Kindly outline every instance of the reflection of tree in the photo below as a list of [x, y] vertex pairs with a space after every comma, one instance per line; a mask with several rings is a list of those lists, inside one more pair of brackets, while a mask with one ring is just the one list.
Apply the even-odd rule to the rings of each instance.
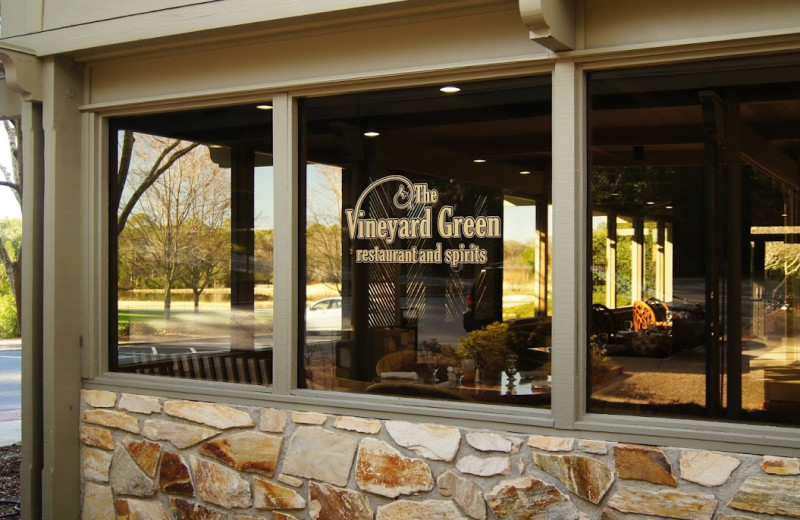
[[[229, 216], [230, 196], [230, 180], [224, 171], [214, 164], [203, 149], [152, 136], [140, 135], [136, 137], [144, 143], [130, 164], [134, 167], [124, 174], [135, 188], [133, 196], [139, 197], [119, 237], [119, 262], [129, 264], [120, 267], [120, 275], [126, 274], [133, 280], [142, 275], [159, 285], [164, 291], [165, 317], [169, 317], [173, 290], [182, 284], [193, 289], [196, 309], [202, 293], [228, 263], [230, 248]], [[154, 164], [162, 164], [165, 150], [186, 150], [153, 180]], [[148, 188], [140, 191], [141, 187], [149, 184]]]
[[777, 274], [781, 279], [780, 283], [773, 289], [771, 297], [774, 299], [783, 286], [797, 278], [800, 273], [800, 244], [796, 244], [779, 242], [767, 242], [765, 249], [765, 270], [771, 274]]
[[342, 203], [342, 174], [341, 169], [326, 164], [315, 168], [314, 173], [320, 177], [321, 182], [310, 185], [313, 189], [308, 198], [306, 239], [307, 247], [307, 279], [311, 282], [318, 282], [335, 285], [337, 291], [341, 294], [342, 268], [342, 230], [341, 225]]
[[[121, 234], [131, 213], [142, 195], [151, 186], [178, 160], [200, 144], [197, 143], [187, 143], [174, 139], [160, 138], [153, 136], [138, 135], [143, 139], [143, 143], [146, 150], [141, 150], [142, 146], [134, 150], [137, 136], [130, 130], [122, 131], [122, 137], [117, 176], [117, 195], [116, 206], [118, 210], [117, 234]], [[132, 163], [143, 164], [135, 159], [136, 155], [140, 159], [145, 158], [146, 170], [138, 172], [135, 182], [128, 183]], [[123, 204], [123, 195], [126, 191], [130, 194]]]

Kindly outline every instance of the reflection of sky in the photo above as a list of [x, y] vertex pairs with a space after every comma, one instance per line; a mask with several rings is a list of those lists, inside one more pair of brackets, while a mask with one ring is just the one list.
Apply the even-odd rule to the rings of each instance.
[[536, 207], [532, 205], [526, 206], [513, 206], [507, 205], [503, 207], [503, 237], [505, 241], [511, 240], [526, 244], [535, 238], [536, 226]]
[[254, 197], [255, 225], [255, 229], [273, 229], [274, 225], [273, 192], [274, 171], [272, 166], [255, 168], [254, 188], [255, 193]]

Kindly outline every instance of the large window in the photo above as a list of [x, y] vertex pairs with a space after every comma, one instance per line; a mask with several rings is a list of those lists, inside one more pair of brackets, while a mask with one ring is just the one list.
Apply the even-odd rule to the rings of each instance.
[[550, 405], [551, 292], [550, 277], [550, 134], [551, 86], [548, 76], [463, 83], [305, 99], [301, 103], [301, 156], [303, 187], [304, 263], [300, 290], [304, 297], [302, 343], [300, 350], [301, 386], [315, 389], [536, 406]]
[[589, 335], [589, 411], [728, 418], [763, 422], [800, 424], [800, 335], [797, 296], [800, 286], [798, 189], [800, 185], [800, 68], [794, 56], [772, 61], [736, 61], [589, 73], [589, 112], [592, 304]]
[[117, 338], [111, 356], [112, 369], [124, 372], [267, 385], [272, 383], [272, 284], [273, 216], [272, 127], [270, 105], [254, 105], [112, 119], [112, 155], [111, 210], [112, 288], [112, 336]]

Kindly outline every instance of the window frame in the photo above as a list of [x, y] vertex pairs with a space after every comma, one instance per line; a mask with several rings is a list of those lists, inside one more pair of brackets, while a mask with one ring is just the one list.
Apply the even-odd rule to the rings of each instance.
[[[203, 99], [162, 99], [84, 107], [84, 194], [91, 203], [84, 213], [86, 258], [83, 271], [89, 283], [82, 296], [84, 312], [83, 388], [98, 389], [255, 406], [323, 411], [332, 414], [426, 421], [523, 433], [535, 433], [742, 452], [796, 455], [800, 445], [797, 428], [688, 419], [586, 413], [586, 347], [587, 301], [592, 301], [586, 271], [590, 230], [587, 199], [587, 126], [586, 71], [683, 62], [756, 53], [758, 49], [741, 50], [735, 47], [725, 50], [679, 49], [657, 55], [636, 49], [606, 54], [579, 51], [528, 63], [454, 70], [311, 86], [236, 95], [229, 92], [204, 93]], [[553, 286], [559, 289], [553, 293], [553, 395], [550, 410], [403, 398], [341, 393], [297, 388], [300, 316], [299, 309], [300, 252], [298, 246], [300, 201], [298, 99], [371, 89], [431, 84], [439, 80], [474, 80], [526, 74], [552, 74], [552, 128]], [[108, 226], [109, 118], [159, 110], [167, 111], [242, 103], [266, 97], [273, 99], [274, 213], [290, 216], [275, 222], [273, 388], [236, 384], [109, 372], [109, 351], [113, 338], [109, 337], [110, 261]]]

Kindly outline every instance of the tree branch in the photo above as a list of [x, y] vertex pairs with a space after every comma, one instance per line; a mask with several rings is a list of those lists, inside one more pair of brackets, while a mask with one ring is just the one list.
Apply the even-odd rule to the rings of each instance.
[[168, 157], [163, 165], [159, 166], [166, 156], [180, 144], [180, 141], [176, 141], [162, 151], [147, 176], [135, 191], [128, 201], [119, 216], [117, 230], [118, 235], [122, 232], [133, 209], [138, 201], [147, 189], [149, 189], [160, 177], [169, 168], [182, 157], [198, 146], [200, 143], [193, 143], [186, 147], [178, 150]]

